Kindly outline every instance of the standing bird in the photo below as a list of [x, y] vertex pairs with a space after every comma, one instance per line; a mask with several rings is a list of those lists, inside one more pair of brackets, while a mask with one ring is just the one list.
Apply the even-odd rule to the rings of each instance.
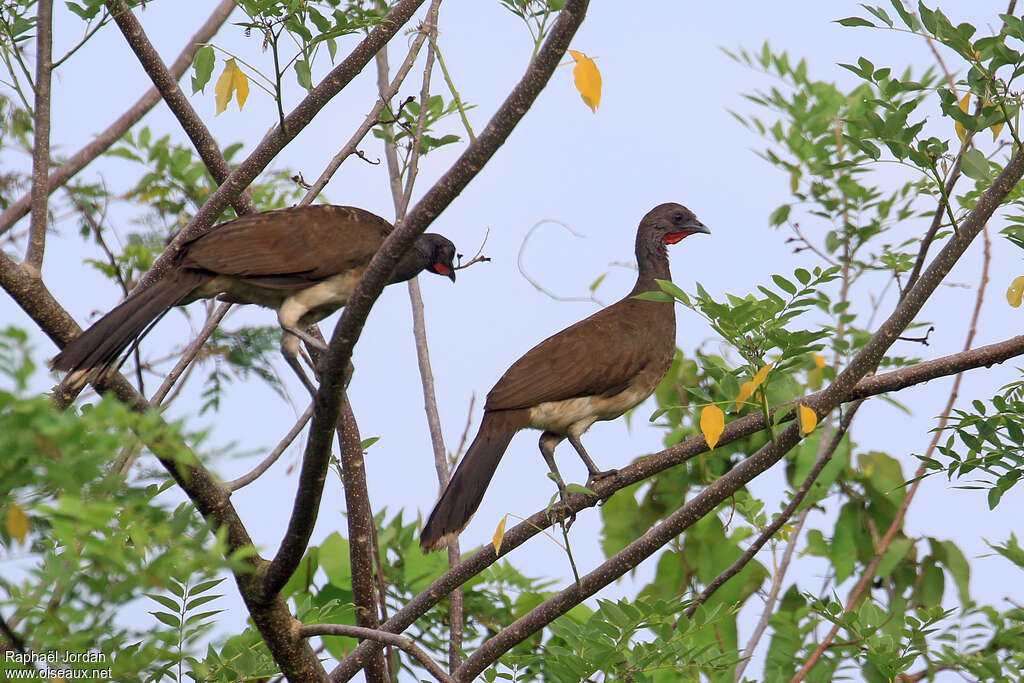
[[[368, 264], [394, 227], [385, 219], [353, 206], [307, 205], [248, 215], [220, 224], [181, 245], [169, 272], [149, 287], [133, 293], [65, 347], [50, 363], [52, 369], [70, 371], [64, 385], [75, 391], [120, 365], [119, 357], [131, 344], [139, 342], [172, 307], [211, 297], [233, 303], [252, 303], [275, 309], [284, 332], [280, 343], [283, 355], [313, 395], [317, 391], [299, 364], [297, 355], [300, 338], [323, 350], [326, 346], [304, 330], [345, 305]], [[390, 283], [407, 281], [425, 269], [455, 281], [454, 264], [455, 246], [441, 234], [423, 233], [397, 266]]]
[[638, 275], [635, 286], [625, 298], [539, 343], [511, 366], [488, 394], [480, 429], [430, 515], [421, 533], [420, 544], [427, 551], [439, 550], [460, 533], [473, 516], [514, 433], [526, 427], [542, 430], [538, 446], [562, 493], [566, 491], [554, 459], [554, 448], [567, 437], [588, 469], [591, 481], [606, 474], [598, 469], [582, 445], [581, 436], [595, 421], [615, 419], [645, 400], [663, 379], [673, 359], [675, 347], [674, 303], [639, 300], [635, 295], [660, 289], [655, 279], [671, 279], [666, 245], [673, 244], [694, 233], [711, 233], [690, 210], [676, 203], [664, 203], [647, 212], [639, 224], [636, 240]]

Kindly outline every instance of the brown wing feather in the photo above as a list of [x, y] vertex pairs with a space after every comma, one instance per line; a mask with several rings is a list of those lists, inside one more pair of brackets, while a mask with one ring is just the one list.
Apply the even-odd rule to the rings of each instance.
[[[393, 227], [385, 220], [369, 212], [353, 207], [325, 205], [312, 205], [271, 211], [245, 216], [217, 226], [184, 246], [181, 263], [184, 267], [199, 269], [223, 275], [264, 277], [282, 276], [307, 280], [319, 280], [368, 263]], [[280, 283], [287, 288], [286, 279]]]
[[[489, 393], [485, 410], [502, 410], [524, 408], [546, 402], [585, 396], [611, 396], [623, 390], [651, 358], [649, 339], [660, 337], [654, 327], [669, 325], [674, 330], [674, 318], [654, 315], [658, 305], [627, 298], [573, 325], [541, 342], [512, 365]], [[665, 336], [671, 340], [674, 332]]]

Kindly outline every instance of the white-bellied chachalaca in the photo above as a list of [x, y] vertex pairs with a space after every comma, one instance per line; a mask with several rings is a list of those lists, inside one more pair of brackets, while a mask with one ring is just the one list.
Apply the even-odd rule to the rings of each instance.
[[[304, 330], [344, 306], [369, 262], [394, 227], [386, 220], [360, 208], [329, 205], [308, 205], [251, 214], [218, 225], [182, 245], [169, 272], [146, 289], [135, 292], [68, 344], [50, 363], [53, 369], [70, 371], [64, 386], [76, 390], [120, 365], [119, 359], [128, 347], [142, 338], [172, 307], [211, 297], [234, 303], [257, 304], [276, 310], [283, 331], [281, 345], [285, 358], [313, 394], [316, 390], [301, 368], [297, 355], [300, 337], [318, 348], [326, 348]], [[425, 270], [454, 279], [455, 246], [439, 234], [422, 234], [397, 267], [389, 283], [406, 281]]]
[[566, 491], [554, 461], [554, 448], [567, 437], [590, 472], [589, 482], [603, 475], [586, 452], [579, 438], [595, 421], [615, 419], [647, 398], [662, 380], [673, 359], [675, 347], [674, 303], [642, 300], [634, 297], [646, 291], [661, 291], [655, 279], [671, 279], [667, 247], [694, 233], [710, 233], [688, 208], [671, 202], [654, 207], [640, 222], [636, 237], [637, 281], [631, 292], [623, 299], [541, 342], [516, 361], [489, 392], [479, 431], [424, 525], [419, 543], [428, 551], [441, 549], [466, 526], [477, 509], [500, 460], [515, 432], [527, 427], [542, 430], [539, 447], [562, 492]]

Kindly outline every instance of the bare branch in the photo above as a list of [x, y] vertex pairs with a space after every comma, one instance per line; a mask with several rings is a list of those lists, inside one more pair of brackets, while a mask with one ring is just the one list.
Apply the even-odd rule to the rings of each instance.
[[28, 246], [23, 266], [40, 278], [48, 221], [48, 192], [47, 188], [50, 156], [52, 40], [52, 0], [38, 0], [36, 26], [36, 69], [35, 88], [33, 161], [31, 195], [31, 216]]
[[275, 463], [294, 440], [301, 432], [312, 416], [313, 407], [310, 403], [289, 431], [261, 463], [250, 472], [225, 484], [225, 488], [233, 492], [253, 482]]
[[[53, 193], [121, 138], [124, 134], [161, 100], [159, 92], [153, 87], [106, 129], [91, 139], [89, 143], [75, 153], [48, 176], [47, 191]], [[168, 71], [176, 78], [180, 78], [192, 63], [196, 51], [213, 37], [224, 23], [235, 6], [234, 0], [221, 0], [211, 15], [186, 45]], [[31, 203], [31, 194], [26, 194], [11, 204], [0, 216], [0, 234], [4, 233], [29, 212]]]
[[383, 631], [340, 624], [317, 624], [301, 626], [299, 630], [301, 637], [307, 638], [317, 636], [345, 636], [381, 642], [399, 647], [418, 660], [436, 679], [445, 683], [451, 683], [455, 680], [447, 675], [437, 663], [433, 661], [425, 651], [418, 647], [411, 638]]

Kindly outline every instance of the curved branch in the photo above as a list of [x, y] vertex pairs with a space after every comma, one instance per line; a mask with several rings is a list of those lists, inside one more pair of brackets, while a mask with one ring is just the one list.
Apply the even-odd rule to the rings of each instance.
[[[50, 173], [47, 185], [48, 192], [53, 193], [121, 138], [126, 132], [157, 104], [162, 100], [157, 88], [152, 88], [107, 128]], [[173, 77], [180, 79], [191, 64], [200, 45], [209, 41], [219, 30], [235, 7], [235, 0], [222, 0], [207, 20], [192, 37], [169, 69]], [[0, 236], [30, 211], [31, 195], [27, 193], [11, 204], [0, 216]]]
[[301, 637], [307, 638], [315, 636], [346, 636], [375, 641], [396, 646], [402, 649], [418, 660], [433, 676], [444, 683], [449, 683], [454, 680], [443, 671], [438, 664], [431, 659], [427, 653], [416, 645], [412, 638], [374, 629], [340, 624], [318, 624], [301, 626], [299, 632]]

